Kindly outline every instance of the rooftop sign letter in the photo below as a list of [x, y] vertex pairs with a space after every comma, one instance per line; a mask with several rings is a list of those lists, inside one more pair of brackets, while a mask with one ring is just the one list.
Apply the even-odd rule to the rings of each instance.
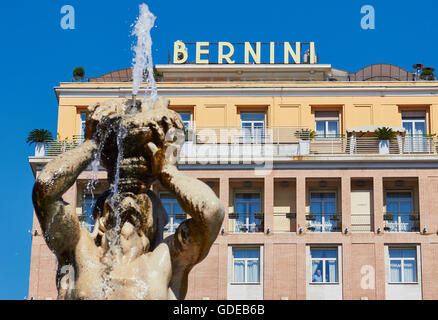
[[260, 64], [261, 58], [261, 44], [260, 42], [256, 42], [256, 52], [254, 52], [253, 48], [249, 42], [245, 42], [245, 48], [244, 50], [245, 54], [245, 58], [244, 62], [245, 64], [249, 64], [249, 55], [250, 53], [253, 59], [256, 64]]
[[[232, 55], [233, 57], [234, 51], [234, 47], [231, 43], [227, 42], [219, 42], [218, 47], [218, 63], [221, 64], [223, 63], [223, 59], [225, 59], [226, 60], [228, 64], [233, 64], [236, 62], [233, 60], [231, 60]], [[229, 48], [229, 52], [226, 54], [223, 53], [223, 49], [224, 47], [228, 47]]]
[[297, 42], [296, 44], [296, 48], [295, 53], [289, 43], [290, 42], [285, 42], [284, 45], [284, 64], [289, 64], [289, 54], [291, 55], [293, 59], [296, 64], [300, 64], [301, 62], [301, 54], [300, 49], [301, 47], [300, 42]]
[[[210, 60], [206, 59], [201, 59], [201, 55], [204, 54], [209, 54], [209, 48], [208, 50], [209, 42], [196, 42], [196, 63], [199, 64], [208, 64]], [[207, 47], [207, 49], [203, 49], [202, 47]]]
[[186, 62], [188, 58], [188, 51], [186, 46], [183, 42], [178, 40], [174, 44], [174, 56], [173, 63], [176, 64], [182, 64]]

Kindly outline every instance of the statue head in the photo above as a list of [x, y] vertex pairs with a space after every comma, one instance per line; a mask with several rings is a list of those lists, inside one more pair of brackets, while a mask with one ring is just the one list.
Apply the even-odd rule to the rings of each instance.
[[[87, 127], [95, 126], [95, 138], [101, 146], [101, 163], [107, 171], [110, 184], [117, 183], [117, 194], [112, 195], [112, 189], [108, 192], [101, 202], [96, 204], [97, 212], [95, 218], [104, 217], [106, 227], [110, 228], [116, 224], [116, 219], [120, 219], [121, 226], [127, 221], [137, 230], [146, 235], [151, 241], [156, 237], [157, 229], [166, 224], [165, 217], [154, 217], [148, 205], [147, 192], [152, 184], [159, 178], [158, 173], [154, 169], [153, 162], [162, 161], [176, 162], [177, 153], [184, 140], [183, 122], [179, 114], [172, 110], [168, 109], [169, 101], [164, 98], [159, 98], [150, 110], [148, 101], [134, 104], [132, 100], [127, 100], [120, 102], [112, 100], [91, 105], [88, 110]], [[153, 154], [149, 146], [150, 142], [163, 152]], [[157, 159], [159, 153], [160, 157], [164, 155], [166, 159]]]
[[174, 150], [172, 154], [167, 153], [166, 157], [175, 157], [169, 161], [176, 161], [177, 153], [184, 140], [184, 127], [181, 117], [175, 111], [168, 109], [169, 100], [161, 96], [153, 105], [152, 109], [148, 108], [151, 103], [147, 100], [140, 105], [139, 101], [134, 107], [132, 99], [119, 102], [111, 100], [89, 106], [89, 117], [96, 122], [97, 141], [102, 144], [101, 163], [107, 170], [110, 183], [114, 182], [118, 169], [120, 191], [142, 192], [147, 190], [158, 178], [151, 165], [153, 155], [148, 145], [151, 142], [161, 150]]

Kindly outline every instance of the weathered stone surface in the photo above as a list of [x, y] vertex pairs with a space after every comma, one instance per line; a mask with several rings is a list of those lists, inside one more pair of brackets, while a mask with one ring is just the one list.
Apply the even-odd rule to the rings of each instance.
[[[40, 174], [35, 184], [33, 197], [36, 213], [44, 233], [47, 244], [56, 255], [60, 266], [58, 276], [58, 299], [183, 299], [187, 291], [187, 276], [192, 267], [205, 258], [217, 236], [224, 217], [224, 207], [210, 188], [202, 182], [179, 172], [175, 164], [178, 151], [183, 141], [183, 124], [179, 114], [167, 108], [169, 100], [160, 98], [150, 110], [148, 102], [134, 106], [132, 101], [109, 101], [90, 105], [86, 126], [86, 141], [76, 148], [52, 160]], [[90, 164], [99, 148], [102, 143], [101, 163], [107, 169], [109, 182], [113, 184], [118, 181], [117, 187], [105, 192], [97, 202], [94, 210], [95, 226], [92, 233], [81, 227], [73, 207], [59, 199], [75, 181], [79, 174]], [[163, 227], [167, 222], [167, 216], [157, 196], [150, 190], [151, 184], [157, 181], [175, 195], [182, 207], [191, 218], [183, 222], [174, 235], [163, 240]]]

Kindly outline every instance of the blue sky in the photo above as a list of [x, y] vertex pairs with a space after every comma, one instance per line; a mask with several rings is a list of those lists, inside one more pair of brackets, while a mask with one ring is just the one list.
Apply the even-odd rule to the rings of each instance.
[[[254, 41], [302, 42], [315, 41], [321, 63], [329, 63], [342, 70], [354, 71], [374, 63], [391, 63], [410, 70], [413, 63], [419, 62], [438, 69], [438, 51], [436, 14], [438, 6], [435, 1], [426, 0], [408, 1], [404, 0], [292, 1], [269, 0], [207, 1], [167, 1], [161, 0], [139, 1], [56, 0], [42, 1], [2, 1], [0, 8], [0, 31], [2, 44], [0, 54], [1, 78], [1, 105], [6, 132], [1, 160], [2, 164], [0, 191], [3, 200], [0, 204], [0, 299], [23, 299], [28, 293], [31, 238], [27, 231], [32, 228], [32, 212], [31, 191], [34, 179], [27, 158], [34, 153], [34, 147], [24, 144], [28, 132], [36, 127], [48, 129], [57, 134], [57, 102], [53, 88], [62, 81], [70, 81], [74, 67], [83, 66], [87, 76], [95, 76], [130, 66], [133, 57], [131, 47], [134, 39], [130, 36], [131, 26], [138, 14], [138, 4], [146, 2], [157, 18], [156, 27], [152, 32], [154, 63], [165, 63], [175, 40], [192, 41], [227, 41], [231, 42]], [[359, 11], [363, 5], [374, 5], [376, 16], [376, 30], [363, 30], [360, 26], [362, 15]], [[75, 30], [63, 30], [60, 26], [62, 5], [72, 5], [75, 9]]]

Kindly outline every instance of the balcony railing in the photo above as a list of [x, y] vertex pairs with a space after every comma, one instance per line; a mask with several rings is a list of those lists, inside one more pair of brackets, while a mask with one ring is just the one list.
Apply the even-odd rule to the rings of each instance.
[[44, 155], [49, 157], [54, 156], [56, 156], [65, 152], [73, 149], [82, 143], [84, 139], [80, 136], [74, 136], [73, 139], [57, 140], [49, 140], [44, 142], [45, 151], [44, 149]]
[[311, 232], [340, 232], [342, 223], [342, 216], [340, 213], [326, 214], [317, 214], [311, 213], [306, 215], [306, 219], [308, 222], [307, 230]]
[[419, 213], [384, 213], [384, 219], [385, 223], [384, 230], [388, 232], [419, 232], [420, 228], [419, 219]]
[[229, 215], [229, 219], [234, 220], [234, 227], [233, 231], [237, 233], [253, 233], [264, 232], [264, 223], [263, 214], [251, 214], [233, 213]]
[[[411, 136], [403, 137], [399, 136], [395, 139], [389, 141], [383, 150], [379, 139], [371, 137], [358, 137], [354, 136], [348, 137], [341, 136], [335, 137], [320, 137], [311, 135], [309, 130], [301, 127], [275, 127], [259, 128], [252, 133], [249, 129], [216, 127], [217, 128], [196, 128], [187, 130], [185, 142], [180, 153], [180, 159], [185, 159], [213, 157], [220, 158], [227, 157], [232, 158], [258, 154], [262, 157], [272, 157], [317, 156], [360, 156], [384, 154], [388, 155], [425, 154], [437, 154], [438, 138], [432, 138], [421, 136]], [[45, 142], [45, 156], [55, 156], [72, 149], [82, 143], [83, 138], [77, 136], [72, 139], [62, 140], [51, 140]]]

